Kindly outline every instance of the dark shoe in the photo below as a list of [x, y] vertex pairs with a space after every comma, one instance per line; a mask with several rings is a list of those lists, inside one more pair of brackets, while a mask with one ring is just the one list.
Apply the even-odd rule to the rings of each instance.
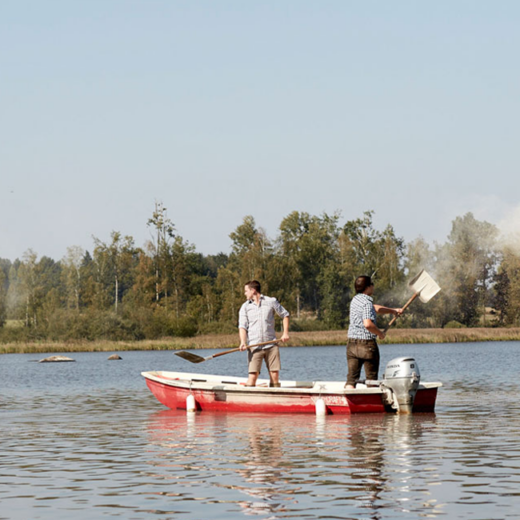
[[281, 387], [281, 384], [279, 383], [271, 383], [270, 382], [269, 387]]

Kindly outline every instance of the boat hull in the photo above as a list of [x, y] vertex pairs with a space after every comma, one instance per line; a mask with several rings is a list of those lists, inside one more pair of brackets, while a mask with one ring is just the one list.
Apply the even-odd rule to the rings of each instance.
[[[193, 396], [197, 410], [204, 411], [271, 413], [316, 413], [316, 403], [318, 399], [324, 400], [326, 414], [381, 413], [394, 411], [389, 405], [385, 404], [384, 393], [379, 387], [368, 387], [345, 390], [343, 382], [307, 382], [283, 381], [281, 388], [269, 388], [267, 380], [259, 380], [256, 387], [244, 387], [245, 379], [222, 376], [213, 376], [172, 372], [142, 372], [148, 387], [159, 402], [171, 409], [186, 409], [188, 396]], [[413, 412], [434, 412], [437, 390], [441, 383], [425, 383], [420, 386], [415, 399]]]

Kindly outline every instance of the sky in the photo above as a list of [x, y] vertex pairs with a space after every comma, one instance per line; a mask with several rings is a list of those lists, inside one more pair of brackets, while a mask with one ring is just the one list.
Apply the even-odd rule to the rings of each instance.
[[520, 69], [518, 65], [520, 3], [515, 1], [441, 0], [432, 1], [264, 0], [203, 0], [190, 2], [170, 0], [0, 0], [0, 258], [14, 260], [30, 249], [59, 261], [71, 245], [93, 251], [93, 236], [107, 243], [113, 230], [133, 237], [139, 247], [152, 237], [147, 223], [157, 201], [164, 205], [179, 234], [204, 254], [230, 253], [230, 234], [248, 214], [274, 239], [282, 219], [294, 210], [317, 215], [340, 212], [342, 223], [374, 210], [374, 226], [381, 230], [389, 224], [408, 242], [420, 236], [432, 243], [446, 241], [453, 219], [469, 212], [508, 231], [520, 230], [520, 177], [519, 173]]

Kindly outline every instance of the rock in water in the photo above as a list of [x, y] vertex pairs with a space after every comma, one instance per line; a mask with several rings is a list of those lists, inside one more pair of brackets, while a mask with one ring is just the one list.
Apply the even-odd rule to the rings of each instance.
[[63, 356], [50, 356], [52, 357], [45, 358], [39, 361], [40, 363], [45, 362], [75, 362], [75, 360], [71, 358]]
[[108, 360], [119, 360], [123, 359], [119, 356], [120, 355], [114, 354], [110, 356], [109, 356]]

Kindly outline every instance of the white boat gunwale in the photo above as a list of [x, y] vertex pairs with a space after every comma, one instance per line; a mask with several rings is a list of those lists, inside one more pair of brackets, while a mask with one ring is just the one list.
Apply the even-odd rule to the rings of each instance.
[[[320, 395], [333, 394], [338, 395], [381, 394], [385, 391], [379, 386], [370, 386], [360, 385], [355, 389], [344, 389], [344, 382], [338, 381], [281, 381], [282, 387], [268, 387], [269, 379], [259, 379], [256, 387], [248, 387], [244, 386], [246, 378], [195, 373], [159, 371], [150, 371], [140, 373], [145, 378], [164, 385], [189, 390], [212, 391], [223, 391], [231, 393], [239, 393], [254, 394], [258, 393], [287, 394], [311, 394]], [[443, 384], [439, 382], [420, 382], [419, 390], [438, 388]]]

